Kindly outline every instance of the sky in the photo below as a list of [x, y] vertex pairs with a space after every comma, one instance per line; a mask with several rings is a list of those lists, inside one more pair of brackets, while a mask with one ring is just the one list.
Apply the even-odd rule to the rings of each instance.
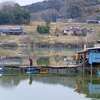
[[43, 0], [0, 0], [0, 3], [7, 1], [13, 1], [17, 3], [21, 6], [28, 5], [33, 3], [45, 1]]

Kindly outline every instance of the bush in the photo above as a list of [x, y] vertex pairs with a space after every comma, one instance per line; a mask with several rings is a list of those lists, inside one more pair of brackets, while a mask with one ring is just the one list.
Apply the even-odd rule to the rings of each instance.
[[43, 26], [38, 25], [37, 27], [37, 31], [42, 34], [46, 34], [49, 33], [50, 29], [49, 25]]

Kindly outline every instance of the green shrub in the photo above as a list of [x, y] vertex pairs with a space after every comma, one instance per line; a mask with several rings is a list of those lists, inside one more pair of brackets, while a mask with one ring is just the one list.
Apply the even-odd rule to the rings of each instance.
[[38, 25], [37, 27], [37, 31], [42, 34], [48, 34], [50, 30], [50, 29], [49, 25], [43, 26]]

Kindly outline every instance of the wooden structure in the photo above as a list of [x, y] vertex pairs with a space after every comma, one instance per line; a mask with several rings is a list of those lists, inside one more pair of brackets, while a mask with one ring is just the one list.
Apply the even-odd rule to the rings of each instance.
[[100, 47], [95, 47], [91, 48], [87, 48], [86, 50], [81, 51], [77, 53], [76, 58], [77, 61], [82, 61], [80, 60], [85, 61], [87, 58], [88, 64], [92, 65], [90, 64], [99, 64], [100, 62]]
[[[91, 70], [91, 74], [93, 69], [94, 69], [97, 71], [99, 69], [100, 61], [100, 47], [93, 47], [91, 48], [86, 48], [86, 49], [81, 51], [77, 53], [76, 58], [77, 64], [81, 64], [82, 62], [82, 66], [85, 67], [89, 67]], [[97, 68], [98, 69], [96, 69], [96, 68]]]
[[[36, 68], [37, 69], [38, 67], [39, 73], [43, 74], [50, 73], [57, 73], [55, 74], [60, 73], [66, 74], [73, 70], [73, 71], [78, 72], [79, 70], [84, 71], [84, 70], [88, 72], [86, 73], [93, 73], [91, 72], [96, 73], [98, 72], [99, 73], [100, 56], [100, 47], [95, 47], [91, 48], [87, 48], [84, 50], [77, 52], [76, 57], [76, 64], [74, 65], [58, 66], [32, 66], [32, 68]], [[20, 72], [25, 72], [28, 67], [29, 69], [29, 66], [4, 66], [5, 69], [10, 68], [13, 70], [16, 68], [20, 70]]]

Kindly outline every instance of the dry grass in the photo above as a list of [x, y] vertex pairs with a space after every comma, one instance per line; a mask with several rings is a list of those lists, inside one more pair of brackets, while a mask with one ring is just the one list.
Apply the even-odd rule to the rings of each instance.
[[[95, 24], [91, 24], [81, 23], [64, 23], [60, 22], [56, 23], [57, 22], [51, 22], [50, 24], [50, 28], [51, 30], [55, 30], [57, 28], [61, 29], [66, 26], [68, 26], [72, 24], [77, 24], [87, 28], [87, 27], [90, 28], [94, 28], [92, 29], [98, 28], [96, 29], [100, 30], [100, 26]], [[28, 32], [34, 32], [32, 33], [36, 32], [37, 25], [44, 25], [47, 23], [43, 22], [32, 22], [28, 25], [21, 25], [23, 26], [19, 25], [12, 25], [14, 26], [10, 25], [7, 25], [8, 28], [15, 27], [22, 27]], [[52, 34], [53, 34], [53, 33], [52, 32]]]
[[[58, 28], [59, 28], [60, 31], [62, 31], [62, 28], [66, 26], [68, 26], [72, 24], [78, 24], [86, 28], [87, 28], [87, 27], [97, 31], [100, 31], [100, 25], [91, 24], [79, 23], [63, 23], [59, 22], [61, 23], [57, 23], [51, 22], [50, 25], [50, 30], [51, 28], [50, 33], [53, 35], [51, 36], [39, 36], [37, 32], [36, 29], [38, 24], [39, 25], [45, 25], [45, 22], [32, 22], [28, 25], [21, 25], [23, 26], [17, 25], [17, 26], [8, 25], [6, 26], [10, 28], [13, 27], [18, 27], [16, 26], [20, 27], [23, 27], [27, 33], [31, 35], [32, 36], [30, 36], [32, 40], [34, 40], [42, 42], [43, 41], [44, 42], [43, 40], [45, 40], [45, 42], [54, 42], [56, 41], [61, 42], [65, 42], [63, 43], [67, 42], [65, 43], [69, 42], [73, 42], [74, 41], [75, 42], [76, 40], [76, 42], [81, 40], [81, 38], [79, 37], [68, 35], [61, 35], [58, 37], [57, 37], [53, 34], [55, 34], [55, 29]], [[19, 38], [21, 38], [21, 36], [0, 36], [0, 40], [2, 41], [3, 39], [3, 41], [8, 40], [13, 40]], [[37, 36], [34, 35], [36, 35], [37, 33]]]

